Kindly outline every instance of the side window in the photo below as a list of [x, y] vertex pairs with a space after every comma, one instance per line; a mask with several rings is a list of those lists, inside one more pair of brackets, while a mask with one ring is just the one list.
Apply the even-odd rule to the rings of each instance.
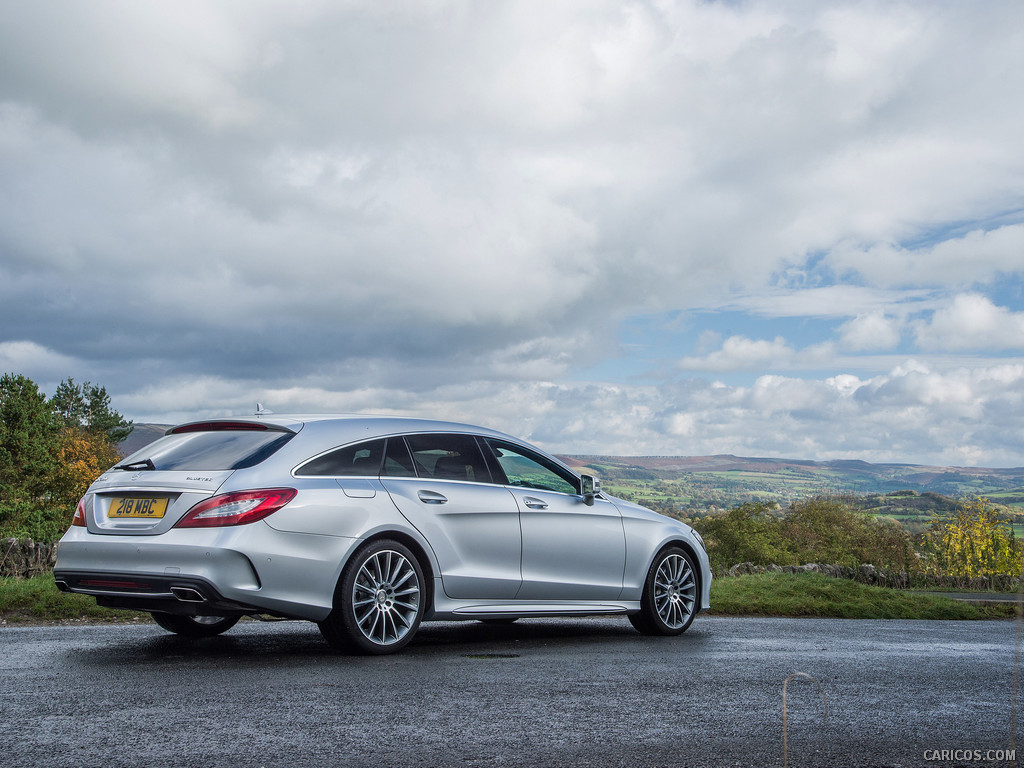
[[402, 437], [388, 438], [383, 467], [381, 474], [385, 476], [396, 477], [416, 477], [416, 472], [409, 451]]
[[320, 456], [306, 463], [295, 472], [296, 476], [377, 476], [380, 470], [386, 440], [381, 439], [343, 447]]
[[406, 435], [406, 441], [410, 449], [417, 473], [420, 477], [451, 480], [459, 480], [488, 483], [492, 482], [490, 473], [475, 438], [469, 435], [449, 434]]
[[510, 485], [578, 495], [580, 491], [577, 479], [569, 472], [543, 457], [516, 445], [495, 439], [485, 439], [486, 444], [490, 447], [506, 476]]

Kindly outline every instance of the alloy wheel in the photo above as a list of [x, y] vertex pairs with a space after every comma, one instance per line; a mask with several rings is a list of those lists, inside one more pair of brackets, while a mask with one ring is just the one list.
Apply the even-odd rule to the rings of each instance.
[[387, 646], [401, 641], [415, 625], [421, 596], [421, 589], [416, 570], [404, 555], [391, 549], [385, 549], [371, 554], [361, 565], [355, 577], [351, 597], [356, 624], [364, 637], [376, 645]]
[[696, 580], [690, 563], [680, 554], [672, 553], [665, 557], [660, 564], [654, 581], [653, 590], [654, 605], [662, 621], [669, 629], [678, 629], [687, 623], [693, 611], [696, 599]]

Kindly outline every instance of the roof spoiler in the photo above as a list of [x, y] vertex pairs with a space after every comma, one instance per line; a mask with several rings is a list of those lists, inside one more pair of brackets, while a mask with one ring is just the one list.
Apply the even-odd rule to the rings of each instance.
[[272, 431], [290, 433], [294, 434], [297, 430], [281, 424], [268, 423], [262, 420], [216, 419], [209, 419], [174, 426], [166, 431], [165, 435], [199, 432], [228, 431]]

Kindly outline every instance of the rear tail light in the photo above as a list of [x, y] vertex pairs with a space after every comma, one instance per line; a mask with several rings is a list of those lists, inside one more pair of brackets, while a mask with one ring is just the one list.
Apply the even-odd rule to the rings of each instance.
[[288, 488], [276, 488], [236, 492], [215, 496], [192, 507], [174, 527], [180, 528], [201, 527], [218, 527], [248, 524], [262, 519], [283, 507], [293, 499], [297, 490]]
[[71, 526], [87, 527], [85, 505], [86, 497], [83, 496], [78, 503], [75, 513], [71, 522]]

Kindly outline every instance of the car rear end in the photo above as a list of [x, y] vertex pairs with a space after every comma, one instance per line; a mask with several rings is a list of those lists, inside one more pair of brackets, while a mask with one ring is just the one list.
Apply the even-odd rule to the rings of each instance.
[[[80, 501], [71, 527], [60, 542], [54, 576], [60, 590], [95, 596], [100, 605], [187, 616], [228, 616], [249, 613], [265, 613], [317, 620], [330, 608], [328, 598], [311, 601], [302, 584], [280, 584], [268, 591], [260, 570], [273, 572], [273, 559], [288, 561], [291, 547], [296, 561], [312, 562], [313, 571], [323, 562], [337, 562], [346, 542], [327, 542], [328, 551], [318, 552], [316, 545], [303, 552], [301, 545], [261, 521], [296, 498], [297, 490], [280, 480], [289, 478], [289, 465], [276, 466], [275, 460], [303, 428], [302, 421], [275, 423], [260, 420], [217, 420], [180, 425], [101, 476]], [[300, 566], [289, 578], [303, 580]]]

